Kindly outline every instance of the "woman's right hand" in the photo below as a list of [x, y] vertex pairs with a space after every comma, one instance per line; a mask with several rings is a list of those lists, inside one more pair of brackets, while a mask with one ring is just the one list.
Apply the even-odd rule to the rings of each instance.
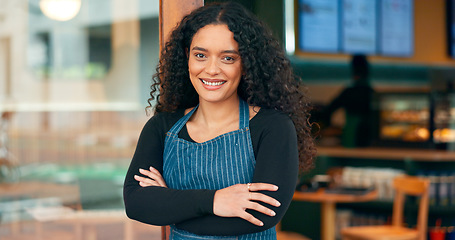
[[138, 175], [135, 175], [134, 178], [137, 182], [138, 181], [140, 186], [143, 187], [156, 186], [163, 187], [167, 188], [167, 186], [164, 179], [161, 174], [158, 170], [150, 166], [149, 170], [141, 169], [139, 169], [139, 172], [145, 176], [148, 176], [146, 177], [142, 177]]
[[259, 226], [263, 226], [262, 222], [246, 211], [246, 209], [251, 209], [270, 216], [276, 216], [275, 212], [270, 209], [265, 207], [257, 202], [261, 202], [278, 207], [282, 204], [273, 198], [256, 191], [277, 191], [278, 187], [272, 184], [262, 183], [252, 183], [250, 184], [238, 184], [222, 189], [216, 191], [214, 198], [214, 202], [213, 211], [215, 215], [222, 217], [239, 217]]

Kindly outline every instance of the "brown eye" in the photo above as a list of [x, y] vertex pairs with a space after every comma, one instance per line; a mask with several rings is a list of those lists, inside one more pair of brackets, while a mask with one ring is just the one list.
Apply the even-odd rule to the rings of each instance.
[[201, 53], [197, 53], [193, 55], [197, 58], [205, 58], [205, 55]]
[[233, 63], [236, 59], [235, 58], [230, 56], [225, 56], [227, 57], [223, 57], [222, 61], [228, 63]]

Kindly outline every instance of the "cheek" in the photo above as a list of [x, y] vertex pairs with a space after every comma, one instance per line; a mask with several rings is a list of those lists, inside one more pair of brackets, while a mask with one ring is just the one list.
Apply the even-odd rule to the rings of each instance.
[[227, 69], [226, 68], [226, 72], [228, 72], [231, 78], [240, 79], [242, 75], [242, 70], [240, 66], [232, 66], [231, 68]]
[[191, 60], [189, 60], [188, 64], [188, 68], [190, 75], [193, 75], [198, 74], [202, 71], [204, 67], [202, 63], [197, 61]]

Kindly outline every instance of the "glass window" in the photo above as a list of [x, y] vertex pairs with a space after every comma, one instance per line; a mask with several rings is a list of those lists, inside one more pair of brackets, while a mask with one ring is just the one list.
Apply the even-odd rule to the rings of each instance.
[[[159, 27], [158, 23], [159, 1], [146, 0], [0, 0], [0, 138], [0, 238], [53, 234], [77, 235], [76, 225], [81, 226], [81, 219], [99, 219], [101, 226], [107, 218], [113, 221], [109, 223], [125, 225], [126, 219], [123, 208], [122, 191], [123, 181], [141, 129], [148, 118], [144, 109], [148, 104], [150, 85], [159, 58]], [[111, 233], [128, 234], [126, 228], [114, 227]], [[56, 220], [63, 218], [75, 220], [58, 221], [67, 227], [56, 228]], [[159, 234], [160, 229], [149, 228]], [[97, 235], [102, 233], [94, 229]]]

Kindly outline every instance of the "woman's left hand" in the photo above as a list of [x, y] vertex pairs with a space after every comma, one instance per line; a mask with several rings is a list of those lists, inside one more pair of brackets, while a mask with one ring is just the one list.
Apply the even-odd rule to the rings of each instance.
[[133, 176], [137, 182], [138, 181], [140, 186], [144, 187], [155, 186], [166, 187], [167, 189], [167, 186], [162, 176], [159, 171], [152, 167], [150, 167], [149, 170], [141, 169], [139, 169], [139, 172], [148, 177], [142, 177], [138, 175]]

